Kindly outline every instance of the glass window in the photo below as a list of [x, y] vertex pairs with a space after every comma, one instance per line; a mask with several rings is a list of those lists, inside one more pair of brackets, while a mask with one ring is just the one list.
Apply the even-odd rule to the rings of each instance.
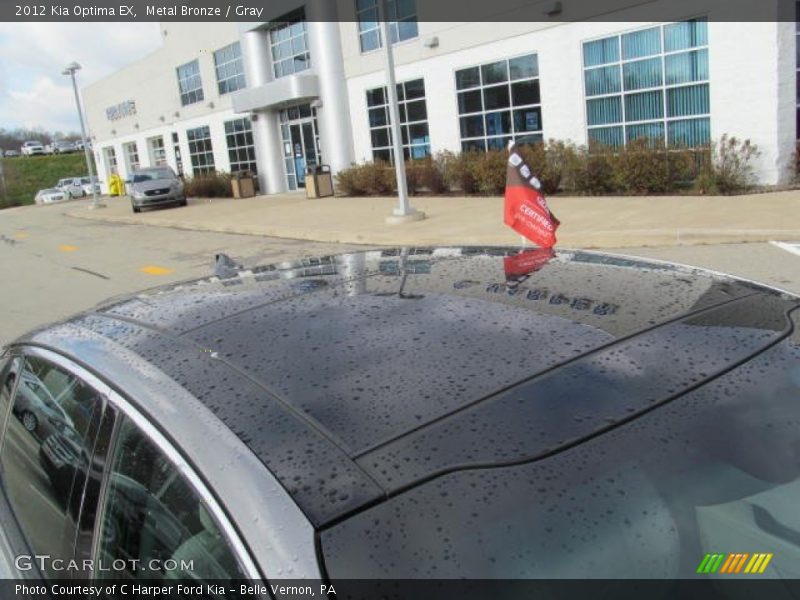
[[[393, 44], [418, 37], [418, 27], [415, 0], [386, 0], [390, 33]], [[369, 52], [382, 47], [381, 28], [378, 5], [379, 0], [356, 0], [356, 18], [358, 26], [360, 48], [362, 53]]]
[[214, 62], [219, 94], [222, 95], [242, 89], [246, 86], [242, 56], [239, 41], [214, 52]]
[[281, 18], [278, 23], [270, 29], [269, 36], [274, 75], [278, 78], [290, 75], [309, 69], [311, 65], [310, 55], [307, 37], [307, 31], [304, 11], [301, 9]]
[[196, 128], [187, 130], [187, 136], [193, 173], [194, 177], [206, 173], [214, 173], [215, 167], [212, 144], [210, 134], [210, 130], [208, 126], [203, 126]]
[[180, 95], [182, 105], [185, 106], [202, 101], [204, 97], [198, 59], [192, 61], [176, 68]]
[[622, 55], [623, 59], [632, 59], [656, 55], [661, 53], [661, 33], [659, 28], [653, 28], [626, 34], [622, 36]]
[[126, 570], [101, 570], [100, 577], [134, 579], [189, 579], [197, 581], [241, 579], [245, 576], [234, 554], [207, 507], [187, 480], [151, 440], [126, 418], [120, 428], [113, 455], [104, 507], [104, 524], [100, 536], [98, 557], [105, 564], [127, 564]]
[[108, 146], [103, 149], [104, 158], [106, 165], [106, 169], [109, 174], [118, 174], [118, 167], [117, 158], [114, 146]]
[[140, 165], [139, 157], [138, 152], [138, 148], [136, 142], [132, 142], [123, 144], [123, 150], [125, 154], [126, 159], [129, 172], [139, 169]]
[[[706, 21], [700, 19], [654, 27], [584, 43], [584, 73], [589, 139], [598, 143], [619, 146], [643, 136], [672, 146], [688, 144], [697, 146], [710, 144], [710, 122], [709, 77]], [[606, 128], [610, 123], [620, 123], [622, 128]], [[684, 117], [701, 117], [687, 122]]]
[[[77, 523], [84, 486], [92, 464], [94, 443], [103, 412], [104, 400], [95, 390], [73, 375], [40, 358], [26, 357], [15, 374], [16, 388], [1, 454], [3, 488], [21, 531], [32, 553], [58, 559], [70, 559], [78, 530]], [[52, 571], [47, 563], [42, 575], [49, 577], [63, 576], [63, 571]], [[97, 490], [97, 479], [92, 489]]]
[[6, 357], [0, 360], [0, 441], [4, 433], [4, 428], [10, 407], [11, 397], [16, 383], [20, 359], [16, 358], [10, 359]]
[[163, 166], [167, 165], [165, 147], [163, 136], [157, 136], [148, 139], [148, 145], [150, 153], [151, 165], [154, 166]]
[[230, 162], [230, 172], [234, 173], [247, 171], [253, 174], [257, 173], [253, 135], [251, 122], [249, 118], [246, 117], [225, 122], [225, 130]]
[[[424, 82], [423, 78], [397, 84], [398, 100], [402, 142], [405, 157], [421, 158], [431, 155]], [[368, 116], [374, 160], [393, 160], [393, 152], [390, 125], [391, 121], [388, 106], [386, 87], [372, 89], [367, 91]]]
[[459, 70], [455, 72], [456, 88], [461, 91], [457, 93], [462, 150], [502, 149], [513, 136], [524, 133], [527, 139], [532, 139], [543, 131], [537, 55], [531, 54]]

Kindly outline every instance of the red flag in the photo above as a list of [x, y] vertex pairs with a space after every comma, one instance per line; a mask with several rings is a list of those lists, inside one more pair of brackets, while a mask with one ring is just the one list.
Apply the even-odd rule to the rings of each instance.
[[540, 190], [541, 184], [512, 142], [509, 146], [509, 159], [507, 167], [507, 182], [505, 192], [504, 223], [534, 243], [544, 248], [552, 248], [556, 242], [556, 231], [560, 223], [548, 208], [546, 200]]
[[555, 256], [555, 252], [550, 248], [539, 248], [522, 251], [514, 255], [504, 257], [504, 270], [507, 279], [522, 277], [529, 275], [539, 270]]

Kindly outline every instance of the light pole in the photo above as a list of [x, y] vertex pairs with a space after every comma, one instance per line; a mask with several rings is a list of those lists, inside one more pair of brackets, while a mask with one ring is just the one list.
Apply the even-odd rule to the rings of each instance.
[[393, 215], [386, 218], [386, 223], [393, 224], [425, 219], [425, 213], [411, 207], [408, 196], [404, 158], [401, 133], [399, 109], [398, 105], [394, 61], [390, 28], [388, 18], [388, 9], [386, 0], [379, 0], [378, 5], [381, 24], [381, 34], [383, 39], [387, 87], [387, 98], [390, 117], [398, 195], [398, 206], [393, 210]]
[[94, 172], [93, 160], [90, 153], [79, 95], [75, 77], [75, 73], [83, 67], [78, 63], [74, 61], [67, 65], [61, 75], [69, 75], [71, 78], [79, 119], [81, 128], [81, 137], [87, 165], [93, 197], [92, 203], [88, 208], [93, 209], [103, 208], [107, 205], [101, 202], [97, 190], [97, 184]]

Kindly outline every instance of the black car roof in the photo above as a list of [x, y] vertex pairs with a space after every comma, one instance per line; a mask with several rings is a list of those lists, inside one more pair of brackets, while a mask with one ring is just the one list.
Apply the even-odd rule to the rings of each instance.
[[267, 465], [315, 525], [324, 526], [387, 497], [454, 470], [514, 464], [550, 455], [607, 431], [719, 376], [781, 339], [792, 328], [786, 314], [799, 304], [796, 298], [748, 283], [701, 271], [586, 252], [564, 252], [528, 262], [514, 250], [477, 248], [423, 249], [366, 252], [272, 265], [163, 289], [109, 304], [71, 321], [137, 352], [185, 387], [218, 416]]

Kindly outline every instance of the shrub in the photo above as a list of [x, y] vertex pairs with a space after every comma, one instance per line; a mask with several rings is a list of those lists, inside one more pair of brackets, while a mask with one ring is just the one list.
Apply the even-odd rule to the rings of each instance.
[[670, 175], [667, 150], [660, 141], [656, 145], [650, 140], [643, 138], [630, 141], [623, 149], [618, 150], [614, 166], [614, 178], [620, 190], [627, 194], [664, 193], [672, 189], [673, 183]]
[[360, 181], [360, 185], [368, 195], [384, 195], [393, 193], [396, 187], [396, 181], [395, 170], [389, 163], [382, 161], [376, 161], [371, 163], [365, 163], [361, 165], [358, 172]]
[[221, 197], [232, 197], [231, 178], [231, 174], [215, 172], [214, 173], [202, 174], [187, 180], [185, 183], [185, 191], [187, 196], [208, 198]]
[[573, 184], [574, 172], [577, 162], [577, 150], [574, 144], [549, 139], [547, 142], [524, 145], [519, 147], [520, 152], [530, 166], [533, 172], [541, 182], [543, 192], [548, 195], [557, 193], [562, 187], [563, 182], [568, 182], [565, 187], [569, 189]]
[[[554, 140], [520, 146], [520, 152], [541, 182], [544, 193], [549, 195], [562, 191], [593, 195], [620, 193], [635, 194], [671, 193], [692, 188], [708, 193], [730, 193], [743, 190], [752, 184], [753, 171], [751, 162], [759, 150], [747, 140], [723, 136], [716, 145], [703, 148], [668, 148], [645, 139], [632, 140], [622, 149], [593, 143], [579, 147], [571, 143]], [[484, 152], [469, 151], [460, 153], [441, 151], [434, 156], [405, 162], [409, 193], [442, 194], [454, 189], [465, 195], [477, 194], [503, 195], [506, 181], [507, 152], [503, 149]], [[338, 190], [346, 195], [386, 195], [396, 190], [395, 172], [392, 166], [384, 162], [354, 164], [336, 175]]]
[[423, 189], [432, 194], [441, 194], [448, 191], [443, 172], [436, 160], [432, 156], [407, 162], [407, 171], [410, 165], [414, 172], [418, 189]]
[[578, 150], [576, 164], [573, 175], [574, 181], [574, 190], [579, 193], [590, 194], [606, 194], [618, 191], [615, 175], [615, 157], [614, 150], [607, 146], [596, 144], [590, 144], [590, 147], [583, 147]]
[[505, 150], [491, 150], [484, 153], [478, 154], [474, 169], [474, 174], [478, 190], [483, 194], [492, 195], [502, 195], [505, 189], [508, 155]]
[[394, 167], [385, 162], [379, 161], [358, 164], [342, 170], [336, 176], [337, 187], [346, 195], [358, 196], [369, 195], [384, 195], [394, 192], [396, 184]]
[[340, 170], [335, 176], [337, 190], [341, 193], [347, 196], [360, 196], [366, 193], [359, 185], [360, 182], [357, 173], [359, 167], [356, 165], [351, 165], [350, 167]]
[[447, 151], [437, 154], [436, 162], [440, 165], [440, 169], [444, 175], [445, 183], [452, 189], [457, 189], [468, 195], [473, 194], [479, 191], [477, 168], [478, 164], [482, 158], [483, 153], [475, 151], [462, 152], [457, 154]]
[[709, 153], [710, 159], [699, 174], [696, 181], [696, 189], [705, 193], [713, 193], [729, 194], [744, 191], [753, 186], [753, 168], [751, 163], [752, 159], [760, 155], [759, 148], [748, 140], [740, 140], [734, 136], [723, 135], [719, 141], [711, 145]]

